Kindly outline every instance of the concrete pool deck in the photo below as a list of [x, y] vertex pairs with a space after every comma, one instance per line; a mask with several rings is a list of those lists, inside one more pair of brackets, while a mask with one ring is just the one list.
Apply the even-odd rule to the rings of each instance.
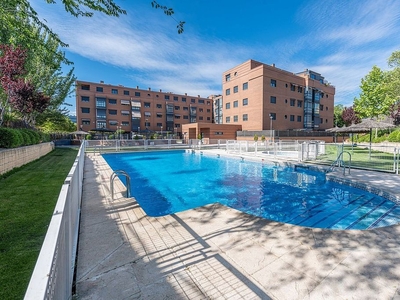
[[[112, 171], [100, 155], [88, 154], [85, 162], [84, 179], [76, 279], [76, 299], [400, 299], [400, 225], [365, 231], [339, 231], [299, 227], [254, 217], [217, 204], [168, 216], [155, 218], [147, 217], [134, 199], [123, 197], [125, 188], [119, 180], [115, 181], [115, 200], [111, 199], [109, 182]], [[400, 176], [386, 173], [368, 172], [354, 169], [345, 177], [400, 195]], [[334, 176], [342, 177], [342, 171], [333, 171]]]

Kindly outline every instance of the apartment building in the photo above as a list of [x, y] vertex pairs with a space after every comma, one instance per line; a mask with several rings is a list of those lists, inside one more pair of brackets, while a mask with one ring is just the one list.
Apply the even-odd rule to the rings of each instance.
[[113, 130], [121, 129], [126, 132], [141, 133], [145, 133], [151, 131], [164, 133], [168, 132], [182, 136], [182, 124], [201, 122], [204, 123], [212, 123], [212, 99], [196, 96], [180, 95], [169, 92], [153, 91], [149, 88], [145, 90], [138, 87], [134, 88], [125, 87], [120, 85], [112, 85], [102, 82], [98, 83], [82, 81], [76, 81], [76, 88], [77, 125], [79, 129], [86, 131], [96, 128], [107, 128]]
[[334, 103], [335, 88], [327, 82], [321, 74], [308, 70], [296, 74], [277, 68], [273, 65], [269, 65], [253, 60], [249, 60], [223, 73], [223, 103], [218, 102], [222, 107], [222, 120], [224, 124], [241, 124], [244, 130], [321, 130], [333, 127]]

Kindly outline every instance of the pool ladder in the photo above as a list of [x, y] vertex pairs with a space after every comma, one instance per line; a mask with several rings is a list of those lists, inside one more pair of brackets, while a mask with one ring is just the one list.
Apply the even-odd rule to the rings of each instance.
[[121, 170], [117, 170], [113, 172], [110, 178], [110, 188], [112, 200], [114, 200], [114, 180], [117, 176], [122, 175], [126, 177], [126, 189], [127, 187], [126, 196], [128, 198], [130, 198], [130, 177], [125, 171]]
[[346, 173], [346, 165], [343, 159], [344, 152], [345, 154], [346, 152], [349, 156], [349, 161], [347, 166], [348, 170], [348, 174], [350, 174], [351, 164], [351, 153], [347, 151], [342, 151], [338, 156], [337, 158], [330, 166], [326, 171], [326, 173], [332, 172], [335, 167], [343, 167], [343, 174], [345, 177]]

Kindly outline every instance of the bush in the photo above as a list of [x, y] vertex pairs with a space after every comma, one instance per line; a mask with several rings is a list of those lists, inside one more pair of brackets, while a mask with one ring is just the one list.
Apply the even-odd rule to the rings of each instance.
[[21, 136], [17, 129], [8, 128], [0, 127], [0, 148], [13, 148], [21, 146], [22, 143]]
[[27, 131], [22, 129], [18, 131], [22, 138], [22, 145], [24, 146], [31, 145], [32, 143], [31, 136]]
[[391, 132], [388, 137], [389, 138], [387, 138], [389, 142], [400, 142], [400, 131], [398, 130], [394, 130], [396, 131]]

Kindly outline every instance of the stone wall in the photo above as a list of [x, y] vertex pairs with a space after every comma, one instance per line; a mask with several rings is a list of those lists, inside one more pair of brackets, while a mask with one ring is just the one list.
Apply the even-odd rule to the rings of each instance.
[[0, 174], [3, 174], [13, 169], [14, 168], [19, 167], [39, 158], [45, 155], [50, 152], [54, 149], [54, 145], [53, 141], [48, 143], [42, 143], [40, 144], [17, 148], [0, 150]]

